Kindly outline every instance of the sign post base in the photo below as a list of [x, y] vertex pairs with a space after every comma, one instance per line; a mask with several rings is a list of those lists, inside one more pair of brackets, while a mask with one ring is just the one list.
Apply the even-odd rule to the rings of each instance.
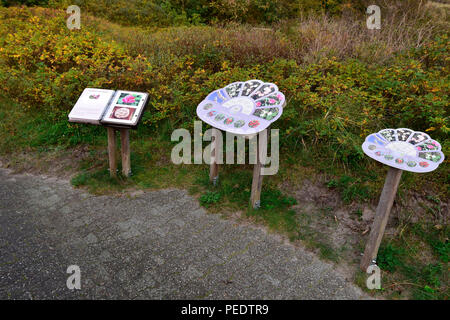
[[[122, 169], [122, 173], [124, 177], [129, 177], [131, 173], [130, 150], [129, 129], [119, 129], [121, 138], [121, 147]], [[112, 127], [107, 127], [108, 145], [108, 151], [109, 165], [110, 177], [114, 178], [117, 177], [117, 162], [116, 151], [117, 147], [116, 142], [116, 129]]]
[[390, 167], [386, 177], [385, 183], [383, 188], [375, 215], [368, 241], [366, 245], [363, 257], [361, 261], [360, 267], [365, 273], [369, 266], [374, 262], [371, 262], [377, 258], [378, 251], [388, 220], [389, 216], [397, 191], [401, 176], [403, 171], [394, 167]]

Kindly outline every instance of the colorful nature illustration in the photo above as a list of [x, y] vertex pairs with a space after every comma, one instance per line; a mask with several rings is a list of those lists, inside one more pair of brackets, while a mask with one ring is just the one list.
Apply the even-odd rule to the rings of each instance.
[[232, 83], [224, 88], [212, 92], [197, 106], [197, 113], [200, 119], [214, 127], [237, 134], [251, 134], [259, 132], [267, 128], [271, 123], [275, 121], [281, 116], [285, 102], [285, 98], [276, 85], [272, 83], [265, 83], [259, 80], [251, 80], [244, 82], [238, 82]]
[[224, 123], [227, 125], [231, 124], [234, 120], [232, 117], [229, 117], [225, 119]]
[[139, 103], [142, 98], [142, 96], [138, 94], [132, 94], [122, 93], [119, 98], [117, 102], [119, 104], [133, 106], [138, 106]]
[[429, 172], [435, 170], [444, 159], [444, 155], [441, 151], [441, 145], [436, 141], [431, 139], [426, 133], [418, 132], [405, 128], [397, 129], [385, 129], [368, 136], [362, 146], [364, 152], [370, 157], [389, 166], [412, 172]]
[[131, 118], [134, 114], [136, 110], [135, 108], [122, 107], [116, 106], [113, 111], [111, 115], [111, 118], [115, 119], [126, 120], [130, 120]]
[[237, 128], [239, 128], [245, 125], [245, 121], [241, 120], [236, 121], [234, 122], [234, 126]]

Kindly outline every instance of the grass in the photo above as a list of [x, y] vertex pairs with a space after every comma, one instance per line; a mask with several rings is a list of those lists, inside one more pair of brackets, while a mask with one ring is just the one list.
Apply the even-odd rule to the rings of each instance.
[[[156, 57], [156, 61], [167, 55], [196, 55], [202, 52], [207, 53], [201, 66], [210, 63], [215, 64], [217, 56], [221, 56], [220, 62], [226, 59], [243, 64], [263, 63], [276, 58], [293, 59], [300, 63], [317, 61], [324, 56], [334, 56], [342, 59], [351, 57], [370, 62], [384, 62], [395, 53], [408, 48], [420, 46], [434, 36], [445, 20], [441, 16], [446, 9], [428, 5], [426, 1], [407, 1], [403, 0], [381, 3], [383, 25], [390, 27], [383, 28], [377, 32], [367, 33], [365, 8], [360, 1], [346, 6], [335, 0], [333, 4], [340, 14], [324, 11], [319, 1], [308, 1], [317, 5], [310, 7], [306, 6], [302, 10], [315, 9], [314, 15], [298, 9], [303, 7], [305, 0], [287, 5], [283, 0], [272, 7], [264, 7], [264, 12], [275, 8], [277, 19], [270, 19], [262, 13], [254, 14], [261, 4], [257, 1], [246, 7], [251, 8], [231, 17], [227, 13], [236, 8], [236, 4], [220, 1], [216, 3], [209, 1], [195, 9], [203, 15], [203, 23], [187, 19], [178, 3], [163, 9], [151, 2], [117, 1], [114, 7], [104, 0], [87, 1], [77, 0], [82, 12], [89, 12], [94, 15], [83, 14], [83, 25], [104, 32], [105, 36], [126, 44], [133, 53]], [[65, 9], [69, 4], [66, 0], [53, 2], [60, 3], [57, 7]], [[174, 16], [183, 17], [182, 21], [173, 21]], [[273, 22], [269, 26], [261, 27], [269, 21]], [[199, 3], [187, 1], [184, 5]], [[207, 55], [215, 51], [219, 54]]]
[[0, 117], [2, 120], [0, 123], [0, 133], [3, 141], [0, 145], [0, 153], [6, 154], [19, 149], [28, 149], [32, 148], [43, 151], [49, 148], [65, 148], [72, 147], [83, 144], [97, 145], [105, 141], [106, 137], [101, 134], [102, 132], [101, 128], [97, 126], [84, 126], [75, 124], [71, 124], [61, 118], [55, 119], [50, 118], [45, 114], [38, 112], [31, 112], [24, 116], [23, 106], [19, 105], [16, 101], [4, 97], [0, 97]]
[[[366, 32], [366, 17], [362, 15], [331, 16], [326, 14], [302, 15], [294, 19], [282, 19], [267, 28], [237, 23], [232, 23], [221, 25], [205, 25], [171, 26], [164, 28], [154, 28], [144, 31], [138, 27], [124, 27], [101, 18], [86, 15], [83, 19], [83, 23], [94, 30], [102, 32], [105, 37], [124, 43], [130, 52], [156, 58], [152, 62], [157, 64], [164, 63], [164, 57], [172, 54], [177, 56], [198, 55], [198, 66], [205, 68], [209, 66], [219, 67], [223, 60], [229, 60], [241, 65], [248, 65], [268, 62], [276, 58], [292, 59], [299, 63], [314, 63], [325, 57], [335, 57], [339, 59], [354, 58], [371, 63], [384, 63], [397, 53], [410, 48], [418, 48], [436, 35], [439, 29], [447, 26], [441, 26], [443, 19], [433, 19], [434, 10], [422, 5], [401, 11], [394, 7], [387, 7], [383, 17], [383, 25], [388, 26], [375, 33]], [[138, 41], [128, 41], [134, 38]]]
[[382, 296], [392, 299], [438, 300], [448, 300], [450, 293], [449, 283], [448, 262], [449, 247], [448, 243], [449, 231], [448, 227], [440, 229], [422, 221], [410, 225], [402, 236], [385, 237], [380, 248], [377, 259], [377, 264], [381, 269], [381, 290], [368, 290], [366, 286], [367, 275], [359, 270], [355, 274], [355, 283], [367, 293], [377, 296]]
[[270, 229], [285, 234], [293, 240], [297, 235], [298, 225], [295, 211], [290, 209], [297, 201], [293, 198], [285, 195], [278, 189], [270, 177], [266, 177], [263, 186], [261, 194], [261, 207], [257, 210], [250, 208], [249, 203], [250, 194], [252, 179], [252, 171], [250, 166], [246, 165], [235, 166], [229, 165], [224, 165], [219, 169], [221, 170], [218, 182], [215, 187], [210, 185], [208, 171], [204, 170], [195, 180], [196, 186], [192, 191], [201, 192], [200, 203], [214, 212], [229, 211], [227, 212], [239, 211], [243, 213], [242, 217], [246, 217], [255, 221], [266, 225]]
[[207, 207], [210, 205], [214, 204], [218, 204], [221, 197], [221, 194], [217, 192], [212, 191], [208, 191], [202, 195], [201, 196], [199, 200], [201, 205]]
[[[448, 258], [450, 247], [448, 240], [450, 233], [448, 226], [442, 228], [431, 225], [426, 222], [422, 221], [410, 225], [401, 237], [385, 237], [379, 250], [377, 261], [377, 265], [382, 269], [382, 292], [388, 297], [395, 299], [402, 299], [409, 298], [421, 300], [438, 299], [448, 300], [450, 292], [448, 273]], [[363, 272], [356, 275], [356, 282], [359, 286], [367, 291], [365, 281], [367, 277]]]
[[362, 183], [361, 179], [359, 179], [345, 175], [344, 175], [337, 179], [332, 179], [328, 182], [327, 186], [330, 188], [335, 188], [340, 192], [342, 200], [347, 204], [351, 203], [351, 202], [356, 200], [360, 202], [368, 200], [370, 198], [370, 194], [369, 189], [366, 185]]

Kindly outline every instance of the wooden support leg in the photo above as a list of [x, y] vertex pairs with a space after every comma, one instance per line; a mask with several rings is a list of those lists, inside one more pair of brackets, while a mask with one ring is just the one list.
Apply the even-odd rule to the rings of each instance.
[[109, 166], [110, 176], [112, 177], [116, 177], [117, 166], [116, 155], [116, 132], [114, 128], [108, 127], [107, 126], [108, 146]]
[[378, 251], [385, 229], [398, 187], [402, 174], [402, 170], [391, 167], [389, 169], [378, 205], [368, 241], [366, 245], [365, 250], [360, 266], [365, 273], [367, 269], [372, 263], [372, 260], [376, 259]]
[[120, 129], [121, 133], [121, 144], [122, 164], [122, 174], [126, 177], [130, 176], [131, 172], [130, 155], [130, 144], [129, 133], [129, 129]]
[[212, 149], [211, 154], [210, 175], [210, 181], [215, 185], [216, 185], [218, 178], [219, 166], [217, 162], [217, 158], [216, 157], [218, 153], [216, 149], [218, 146], [217, 140], [218, 134], [218, 129], [213, 128], [212, 131], [212, 141], [211, 145]]
[[256, 159], [256, 164], [254, 165], [253, 176], [251, 192], [250, 203], [251, 207], [255, 209], [260, 207], [260, 198], [262, 186], [263, 175], [261, 175], [261, 171], [262, 165], [259, 152], [260, 148], [257, 142]]

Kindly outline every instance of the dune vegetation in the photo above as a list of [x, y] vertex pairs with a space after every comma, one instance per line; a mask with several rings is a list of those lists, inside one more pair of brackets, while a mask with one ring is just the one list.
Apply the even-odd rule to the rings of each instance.
[[[386, 174], [386, 168], [365, 156], [360, 147], [366, 135], [384, 128], [410, 128], [428, 133], [441, 143], [444, 154], [450, 157], [448, 7], [421, 1], [379, 1], [382, 11], [382, 29], [369, 31], [366, 26], [366, 1], [213, 0], [57, 1], [2, 1], [0, 12], [0, 156], [4, 164], [18, 170], [71, 172], [74, 186], [86, 186], [96, 194], [133, 188], [157, 188], [173, 186], [188, 188], [209, 210], [224, 213], [242, 209], [247, 205], [251, 172], [248, 166], [224, 166], [224, 178], [216, 189], [208, 185], [207, 166], [176, 166], [170, 162], [171, 132], [179, 127], [193, 130], [197, 104], [211, 91], [235, 81], [257, 78], [276, 83], [288, 100], [283, 115], [272, 127], [280, 130], [280, 172], [265, 182], [262, 198], [265, 204], [259, 212], [249, 211], [247, 217], [287, 235], [293, 241], [308, 241], [312, 250], [319, 250], [324, 258], [342, 262], [336, 248], [305, 233], [309, 228], [294, 193], [305, 178], [336, 193], [349, 215], [359, 222], [364, 207], [375, 205]], [[396, 232], [385, 239], [380, 254], [380, 265], [387, 274], [384, 295], [395, 298], [411, 297], [428, 299], [448, 298], [448, 201], [450, 193], [450, 170], [447, 159], [436, 171], [428, 174], [404, 173], [396, 208], [398, 216], [393, 223]], [[141, 126], [132, 133], [132, 157], [133, 177], [110, 179], [107, 172], [106, 131], [100, 127], [81, 125], [66, 122], [68, 113], [85, 86], [142, 91], [150, 93], [150, 102], [144, 114]], [[81, 30], [69, 30], [66, 26], [66, 8], [73, 3], [81, 7]], [[359, 231], [358, 244], [364, 243], [364, 236]], [[419, 253], [425, 251], [428, 257], [417, 259]]]

